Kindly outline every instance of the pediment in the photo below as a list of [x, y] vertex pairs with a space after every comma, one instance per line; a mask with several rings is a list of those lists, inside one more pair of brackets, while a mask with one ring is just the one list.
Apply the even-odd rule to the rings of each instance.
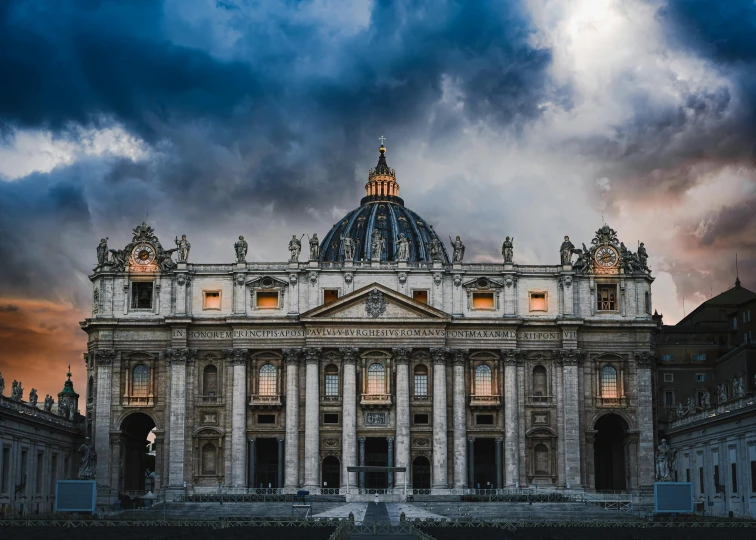
[[250, 280], [246, 282], [246, 286], [252, 289], [282, 289], [288, 287], [288, 282], [271, 276], [260, 276], [260, 277]]
[[300, 320], [346, 319], [351, 320], [359, 319], [367, 321], [376, 320], [384, 321], [414, 319], [420, 321], [448, 322], [451, 318], [449, 314], [417, 301], [377, 283], [373, 283], [344, 296], [328, 304], [320, 306], [301, 314]]
[[503, 282], [493, 279], [485, 277], [478, 277], [462, 283], [462, 287], [467, 290], [479, 290], [484, 291], [501, 289], [505, 286]]

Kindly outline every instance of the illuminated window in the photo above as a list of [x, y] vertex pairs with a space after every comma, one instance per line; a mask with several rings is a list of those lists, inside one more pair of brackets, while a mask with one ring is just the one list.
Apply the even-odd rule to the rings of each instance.
[[597, 309], [600, 311], [614, 311], [617, 309], [616, 292], [616, 285], [597, 285]]
[[202, 475], [216, 475], [216, 456], [217, 454], [215, 446], [211, 443], [206, 443], [202, 449]]
[[605, 398], [618, 398], [617, 373], [615, 368], [607, 365], [602, 368], [601, 375], [601, 396]]
[[275, 366], [271, 364], [265, 364], [260, 368], [259, 377], [259, 395], [264, 396], [272, 396], [276, 395], [276, 384], [277, 374]]
[[275, 291], [257, 291], [256, 296], [256, 307], [259, 309], [278, 309], [279, 305], [279, 293]]
[[494, 309], [494, 293], [472, 293], [472, 308], [475, 309], [486, 310], [486, 309], [490, 310]]
[[530, 311], [547, 311], [546, 297], [546, 293], [530, 293]]
[[384, 375], [385, 371], [383, 365], [379, 363], [372, 363], [368, 369], [368, 377], [367, 381], [368, 385], [367, 389], [367, 393], [372, 395], [379, 394], [383, 394], [385, 389], [385, 380]]
[[420, 364], [414, 368], [414, 396], [425, 397], [428, 395], [428, 368], [424, 365]]
[[220, 291], [204, 291], [204, 298], [203, 309], [210, 310], [221, 310], [221, 295]]
[[152, 309], [153, 289], [153, 282], [134, 282], [132, 285], [132, 309]]
[[217, 386], [218, 388], [217, 379], [218, 371], [216, 365], [207, 365], [203, 371], [203, 395], [215, 398], [217, 394]]
[[412, 296], [413, 300], [426, 304], [428, 303], [428, 291], [426, 290], [413, 290]]
[[490, 367], [486, 364], [481, 364], [476, 368], [475, 375], [475, 387], [476, 395], [481, 396], [487, 396], [492, 395], [492, 372]]
[[335, 365], [331, 364], [325, 368], [325, 396], [338, 396], [339, 392], [338, 369]]
[[148, 396], [148, 390], [149, 374], [147, 366], [143, 364], [136, 365], [133, 370], [132, 389], [132, 396], [141, 397]]
[[323, 304], [327, 304], [334, 301], [338, 299], [339, 295], [338, 289], [323, 289]]

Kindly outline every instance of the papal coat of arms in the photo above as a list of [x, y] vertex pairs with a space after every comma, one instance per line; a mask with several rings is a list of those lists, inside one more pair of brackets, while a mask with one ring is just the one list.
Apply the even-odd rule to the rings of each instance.
[[383, 294], [379, 290], [375, 289], [368, 294], [365, 306], [367, 315], [374, 318], [377, 318], [385, 312], [387, 304]]

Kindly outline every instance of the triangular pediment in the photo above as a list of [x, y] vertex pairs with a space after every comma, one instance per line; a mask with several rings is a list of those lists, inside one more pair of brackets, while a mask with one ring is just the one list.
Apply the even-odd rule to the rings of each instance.
[[377, 283], [373, 283], [344, 296], [332, 302], [315, 308], [300, 315], [300, 320], [346, 319], [351, 320], [360, 319], [368, 321], [373, 320], [385, 321], [413, 319], [420, 321], [446, 322], [451, 319], [449, 314], [417, 301]]

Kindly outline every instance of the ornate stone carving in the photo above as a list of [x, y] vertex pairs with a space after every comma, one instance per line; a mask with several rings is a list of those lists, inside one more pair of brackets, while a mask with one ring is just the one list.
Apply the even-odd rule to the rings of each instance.
[[405, 237], [404, 233], [400, 233], [396, 242], [397, 246], [396, 251], [396, 261], [406, 262], [409, 257], [409, 247], [410, 243], [409, 239]]
[[576, 365], [585, 357], [585, 353], [577, 349], [560, 349], [553, 352], [556, 361], [565, 365]]
[[223, 353], [229, 363], [233, 365], [245, 364], [247, 362], [249, 355], [249, 350], [244, 348], [236, 348], [234, 349], [227, 349], [223, 350]]
[[508, 235], [502, 245], [502, 255], [504, 259], [504, 263], [509, 264], [513, 263], [513, 245], [514, 237], [510, 238]]
[[81, 455], [78, 473], [78, 479], [87, 480], [95, 478], [96, 474], [97, 456], [94, 445], [90, 443], [90, 438], [86, 437], [84, 442], [78, 450]]
[[309, 240], [310, 256], [310, 260], [317, 260], [319, 257], [320, 248], [317, 233], [314, 233], [312, 237]]
[[170, 348], [166, 350], [166, 358], [169, 364], [184, 364], [191, 363], [197, 356], [197, 349], [177, 348]]
[[176, 281], [177, 285], [182, 286], [186, 285], [186, 284], [190, 283], [191, 279], [191, 276], [182, 273], [177, 276]]
[[412, 348], [404, 347], [397, 348], [393, 348], [392, 351], [394, 359], [397, 365], [403, 364], [407, 364], [409, 360], [409, 357], [412, 351]]
[[434, 283], [437, 287], [438, 286], [441, 284], [442, 278], [442, 273], [440, 272], [434, 272], [433, 277]]
[[175, 236], [175, 243], [177, 247], [178, 251], [178, 262], [183, 263], [187, 263], [189, 254], [192, 245], [188, 242], [185, 234], [183, 234], [180, 240]]
[[365, 305], [367, 315], [374, 318], [381, 316], [386, 311], [387, 303], [382, 292], [377, 289], [373, 289], [368, 295]]
[[98, 266], [103, 266], [109, 264], [108, 257], [108, 249], [107, 242], [108, 238], [102, 238], [97, 248], [97, 256]]
[[510, 275], [512, 274], [508, 275], [504, 278], [504, 282], [507, 287], [510, 288], [514, 285], [516, 285], [518, 279], [516, 275]]
[[522, 351], [515, 349], [501, 349], [501, 358], [504, 363], [511, 363], [516, 364], [522, 360]]
[[636, 363], [641, 367], [649, 367], [652, 365], [653, 355], [651, 352], [645, 351], [636, 352], [634, 356]]
[[456, 349], [451, 349], [452, 362], [456, 365], [464, 365], [469, 353], [469, 349], [454, 348]]
[[335, 438], [327, 438], [323, 440], [324, 445], [327, 446], [334, 446], [338, 445], [339, 441], [339, 439]]
[[458, 234], [454, 240], [449, 237], [452, 245], [453, 251], [452, 263], [456, 264], [462, 264], [465, 251], [465, 245], [461, 240]]
[[746, 393], [745, 384], [745, 377], [741, 374], [740, 376], [736, 375], [733, 375], [732, 379], [733, 397], [735, 398], [744, 397]]
[[288, 245], [288, 249], [290, 252], [290, 257], [289, 262], [298, 262], [299, 256], [301, 252], [301, 238], [297, 239], [296, 235], [292, 235], [292, 239], [290, 241]]
[[318, 272], [316, 271], [310, 271], [308, 274], [308, 279], [313, 287], [316, 286], [318, 278]]
[[414, 439], [415, 446], [424, 447], [429, 446], [430, 442], [429, 439], [425, 438], [418, 438]]
[[322, 349], [318, 347], [309, 347], [302, 349], [305, 357], [305, 362], [308, 364], [318, 364], [320, 360], [322, 352]]
[[340, 354], [341, 352], [342, 359], [344, 363], [354, 363], [357, 361], [359, 354], [359, 349], [355, 347], [343, 347], [339, 349]]
[[455, 274], [453, 277], [453, 283], [455, 287], [460, 287], [462, 278], [463, 277], [459, 274]]
[[99, 288], [95, 288], [93, 292], [93, 300], [92, 313], [95, 314], [99, 313], [100, 295]]
[[236, 279], [235, 280], [238, 286], [240, 286], [244, 285], [245, 279], [245, 275], [240, 273], [236, 275]]
[[570, 288], [572, 284], [572, 276], [567, 275], [565, 276], [560, 276], [558, 279], [558, 283], [560, 288]]
[[284, 356], [287, 365], [294, 365], [298, 364], [302, 355], [302, 348], [289, 348], [287, 349], [283, 349], [282, 352]]
[[443, 261], [443, 249], [442, 244], [433, 230], [433, 226], [429, 226], [431, 230], [430, 239], [427, 244], [428, 250], [432, 261], [436, 262]]
[[115, 351], [112, 349], [97, 349], [94, 354], [96, 364], [101, 365], [111, 365], [115, 357]]
[[351, 284], [353, 280], [353, 274], [350, 272], [348, 272], [344, 274], [344, 280], [346, 284]]
[[365, 425], [387, 425], [387, 416], [385, 412], [367, 412], [365, 415]]
[[377, 228], [373, 230], [371, 238], [371, 258], [374, 260], [380, 260], [382, 252], [385, 250], [385, 240]]
[[400, 272], [398, 275], [398, 279], [400, 284], [403, 285], [406, 283], [407, 279], [407, 273], [405, 272]]
[[289, 276], [289, 281], [292, 286], [294, 286], [297, 284], [298, 280], [298, 275], [295, 273], [291, 273]]
[[[725, 383], [717, 385], [717, 396], [718, 404], [722, 404], [728, 401], [727, 387]], [[682, 405], [678, 404], [678, 408]]]
[[354, 251], [355, 247], [354, 244], [354, 240], [348, 235], [346, 236], [341, 236], [342, 246], [343, 246], [344, 258], [345, 261], [352, 261], [354, 258]]
[[248, 249], [248, 244], [244, 238], [244, 237], [240, 235], [238, 241], [234, 245], [235, 254], [237, 263], [244, 263], [246, 260], [246, 256]]
[[35, 388], [30, 389], [29, 398], [29, 405], [33, 407], [36, 407], [38, 401], [38, 397], [37, 392]]
[[560, 247], [561, 265], [571, 265], [571, 257], [575, 250], [574, 244], [570, 241], [569, 236], [565, 236], [563, 242]]
[[703, 394], [702, 401], [702, 407], [703, 409], [707, 409], [711, 407], [711, 394], [710, 394], [707, 389]]
[[450, 349], [448, 348], [431, 348], [430, 353], [433, 363], [440, 365], [445, 365], [447, 361], [449, 355]]

